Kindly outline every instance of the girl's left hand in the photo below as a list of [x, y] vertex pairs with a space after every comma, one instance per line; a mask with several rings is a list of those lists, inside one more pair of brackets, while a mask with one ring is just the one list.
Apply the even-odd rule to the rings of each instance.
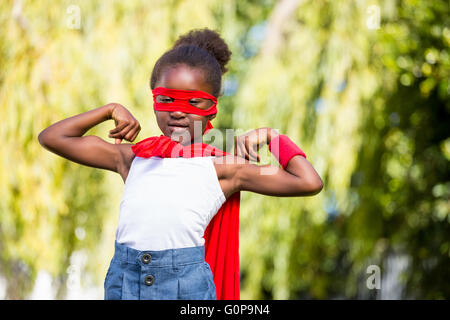
[[247, 159], [247, 160], [259, 162], [261, 157], [257, 153], [261, 147], [265, 144], [269, 144], [272, 138], [279, 134], [278, 132], [271, 128], [265, 127], [263, 128], [255, 129], [243, 135], [235, 137], [235, 148], [234, 155], [240, 157]]

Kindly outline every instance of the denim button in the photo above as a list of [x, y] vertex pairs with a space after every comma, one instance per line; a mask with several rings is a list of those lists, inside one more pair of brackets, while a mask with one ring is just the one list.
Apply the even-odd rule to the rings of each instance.
[[152, 285], [154, 281], [154, 277], [152, 275], [148, 275], [146, 276], [144, 281], [147, 286], [151, 286]]
[[151, 259], [151, 255], [147, 253], [143, 255], [141, 260], [142, 260], [143, 263], [146, 264], [150, 263]]

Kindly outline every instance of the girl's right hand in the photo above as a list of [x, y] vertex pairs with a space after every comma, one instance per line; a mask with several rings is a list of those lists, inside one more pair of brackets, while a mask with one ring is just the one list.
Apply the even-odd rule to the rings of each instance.
[[258, 154], [259, 149], [265, 144], [269, 144], [272, 138], [278, 135], [278, 131], [268, 127], [264, 127], [262, 128], [256, 129], [249, 132], [240, 136], [235, 137], [235, 150], [234, 154], [239, 157], [252, 161], [260, 162], [260, 157]]
[[114, 103], [112, 108], [111, 117], [115, 122], [116, 128], [109, 131], [109, 137], [115, 139], [115, 144], [120, 144], [122, 141], [124, 139], [131, 142], [134, 141], [141, 129], [140, 124], [126, 108], [120, 104]]

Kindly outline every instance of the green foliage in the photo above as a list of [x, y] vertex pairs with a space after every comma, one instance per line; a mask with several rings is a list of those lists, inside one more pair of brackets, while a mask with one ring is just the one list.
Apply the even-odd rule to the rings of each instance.
[[[233, 53], [224, 82], [224, 91], [213, 126], [220, 129], [233, 128], [243, 132], [260, 127], [272, 127], [287, 135], [300, 146], [324, 181], [325, 189], [318, 196], [301, 198], [277, 198], [242, 192], [240, 249], [242, 278], [241, 293], [243, 299], [354, 298], [373, 298], [375, 294], [365, 287], [367, 267], [372, 264], [380, 265], [383, 279], [388, 273], [388, 259], [392, 256], [406, 256], [409, 264], [398, 281], [405, 284], [404, 298], [448, 299], [450, 295], [448, 263], [450, 256], [450, 192], [449, 165], [450, 155], [449, 114], [450, 26], [448, 1], [273, 1], [263, 0], [241, 1], [67, 1], [56, 3], [49, 1], [10, 1], [0, 3], [0, 117], [3, 121], [1, 128], [0, 201], [0, 275], [7, 280], [6, 298], [27, 298], [33, 287], [33, 281], [40, 270], [46, 270], [54, 277], [58, 298], [65, 298], [69, 269], [74, 253], [87, 252], [88, 263], [83, 271], [82, 285], [101, 287], [112, 252], [123, 182], [117, 174], [74, 164], [45, 150], [38, 143], [37, 134], [52, 123], [111, 102], [118, 102], [126, 106], [140, 122], [143, 129], [136, 142], [148, 136], [160, 134], [153, 114], [149, 79], [154, 63], [179, 35], [193, 28], [206, 27], [220, 31]], [[379, 7], [380, 28], [368, 28], [371, 4]], [[80, 28], [70, 28], [70, 6], [78, 6], [81, 14]], [[105, 138], [113, 124], [106, 122], [87, 132]], [[264, 163], [275, 161], [265, 147], [261, 155]], [[290, 3], [294, 9], [282, 10]]]

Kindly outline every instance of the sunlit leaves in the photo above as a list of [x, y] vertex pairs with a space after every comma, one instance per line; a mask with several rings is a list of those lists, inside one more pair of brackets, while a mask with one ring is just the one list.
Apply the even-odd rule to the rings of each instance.
[[[52, 123], [110, 102], [123, 103], [139, 120], [143, 129], [137, 140], [160, 133], [153, 114], [149, 82], [151, 71], [158, 57], [172, 45], [177, 36], [194, 28], [206, 26], [220, 31], [233, 52], [213, 126], [244, 132], [259, 127], [272, 127], [288, 135], [306, 152], [308, 159], [324, 180], [325, 189], [318, 196], [301, 198], [276, 198], [243, 192], [242, 196], [240, 245], [243, 298], [352, 298], [361, 296], [367, 264], [383, 264], [390, 248], [410, 256], [412, 262], [404, 278], [414, 294], [424, 298], [448, 297], [448, 259], [450, 252], [448, 237], [450, 225], [448, 171], [450, 152], [448, 125], [450, 82], [450, 33], [447, 1], [302, 1], [278, 31], [281, 40], [271, 55], [263, 52], [272, 14], [283, 1], [212, 1], [79, 1], [63, 3], [6, 1], [0, 5], [0, 114], [1, 161], [0, 170], [0, 273], [10, 278], [8, 298], [26, 298], [37, 270], [47, 270], [59, 283], [58, 297], [64, 297], [72, 253], [89, 252], [85, 272], [96, 276], [94, 285], [101, 287], [112, 250], [123, 182], [117, 174], [79, 166], [46, 151], [38, 144], [37, 134]], [[379, 28], [368, 28], [368, 6], [378, 6], [380, 15]], [[68, 24], [68, 6], [79, 6], [80, 28]], [[105, 138], [111, 124], [106, 122], [87, 132]], [[263, 163], [271, 156], [264, 147]]]

